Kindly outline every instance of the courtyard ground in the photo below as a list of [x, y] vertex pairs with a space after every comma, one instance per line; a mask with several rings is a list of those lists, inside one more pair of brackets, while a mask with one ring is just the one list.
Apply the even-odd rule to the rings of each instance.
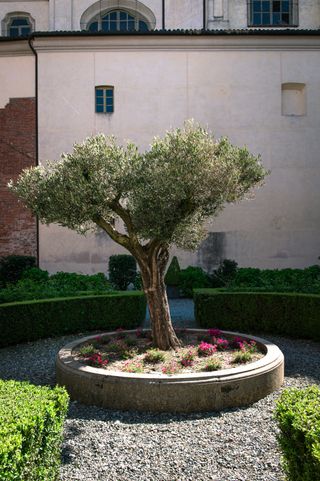
[[[190, 415], [176, 414], [159, 414], [111, 411], [72, 402], [65, 425], [62, 455], [61, 481], [281, 481], [283, 477], [276, 438], [277, 427], [273, 417], [275, 402], [284, 387], [304, 387], [310, 384], [320, 384], [320, 344], [310, 341], [264, 335], [280, 347], [285, 356], [285, 382], [283, 388], [248, 407], [229, 409], [224, 411]], [[54, 362], [56, 353], [63, 345], [80, 336], [65, 336], [59, 338], [43, 340], [0, 349], [0, 378], [6, 379], [27, 380], [35, 384], [55, 384]], [[195, 327], [192, 301], [175, 300], [170, 302], [175, 326]]]

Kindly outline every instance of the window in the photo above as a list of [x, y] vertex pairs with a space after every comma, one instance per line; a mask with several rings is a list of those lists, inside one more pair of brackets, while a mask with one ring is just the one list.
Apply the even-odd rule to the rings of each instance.
[[249, 0], [249, 25], [253, 26], [264, 27], [287, 26], [297, 26], [298, 22], [298, 0]]
[[114, 10], [109, 12], [105, 15], [93, 20], [88, 26], [88, 30], [92, 32], [102, 31], [109, 32], [117, 32], [136, 31], [140, 31], [145, 32], [149, 30], [147, 23], [137, 14], [132, 14], [122, 10]]
[[29, 35], [31, 32], [31, 26], [28, 18], [24, 17], [16, 18], [11, 18], [8, 25], [8, 31], [9, 37], [16, 37]]
[[113, 113], [114, 111], [114, 87], [112, 86], [99, 86], [95, 87], [95, 109], [96, 113]]
[[2, 34], [12, 38], [29, 35], [34, 29], [35, 24], [34, 20], [28, 13], [24, 12], [10, 12], [5, 17], [2, 22]]

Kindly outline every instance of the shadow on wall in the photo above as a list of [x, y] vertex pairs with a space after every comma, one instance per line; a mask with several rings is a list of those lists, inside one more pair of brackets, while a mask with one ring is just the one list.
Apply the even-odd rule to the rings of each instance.
[[226, 232], [210, 232], [206, 240], [202, 242], [198, 250], [197, 255], [197, 265], [202, 267], [206, 271], [210, 273], [219, 265], [222, 260], [226, 258]]

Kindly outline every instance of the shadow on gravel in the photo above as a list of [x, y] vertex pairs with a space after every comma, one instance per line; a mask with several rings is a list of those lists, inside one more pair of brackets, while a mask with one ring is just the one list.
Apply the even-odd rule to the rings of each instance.
[[310, 379], [310, 383], [320, 383], [320, 342], [316, 342], [308, 339], [291, 339], [278, 336], [273, 336], [266, 334], [261, 334], [261, 337], [268, 339], [279, 347], [283, 353], [285, 358], [285, 377], [305, 377]]
[[75, 402], [71, 402], [68, 417], [70, 420], [75, 419], [85, 421], [94, 421], [111, 422], [117, 424], [126, 424], [130, 425], [145, 424], [169, 425], [170, 423], [185, 422], [191, 422], [197, 420], [201, 420], [217, 418], [221, 417], [224, 414], [244, 410], [248, 408], [246, 407], [231, 408], [215, 412], [191, 413], [187, 414], [181, 413], [159, 413], [130, 411], [115, 411], [93, 406], [88, 406]]

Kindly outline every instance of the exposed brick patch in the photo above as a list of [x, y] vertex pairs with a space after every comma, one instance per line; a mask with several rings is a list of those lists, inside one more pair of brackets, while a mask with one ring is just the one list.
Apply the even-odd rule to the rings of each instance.
[[36, 222], [30, 211], [26, 209], [8, 189], [7, 185], [10, 179], [16, 179], [23, 169], [36, 164], [36, 134], [35, 127], [36, 109], [35, 98], [16, 98], [10, 100], [6, 107], [0, 110], [0, 255], [11, 255], [11, 254], [36, 256], [37, 245], [36, 240]]

